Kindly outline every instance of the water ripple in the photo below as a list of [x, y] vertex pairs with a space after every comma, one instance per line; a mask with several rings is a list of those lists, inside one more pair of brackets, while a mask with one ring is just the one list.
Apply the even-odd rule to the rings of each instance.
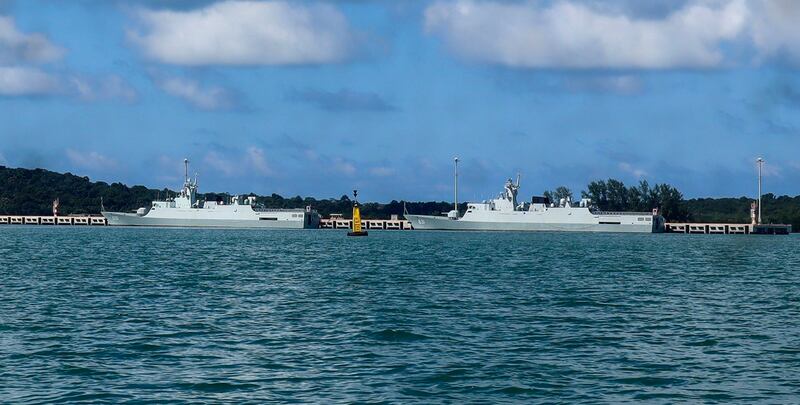
[[737, 402], [797, 402], [800, 385], [800, 253], [797, 237], [654, 235], [592, 235], [545, 233], [374, 232], [367, 238], [346, 238], [341, 232], [98, 228], [4, 226], [0, 236], [0, 402], [25, 403], [58, 402], [104, 403], [145, 402], [199, 403], [238, 402], [366, 403]]

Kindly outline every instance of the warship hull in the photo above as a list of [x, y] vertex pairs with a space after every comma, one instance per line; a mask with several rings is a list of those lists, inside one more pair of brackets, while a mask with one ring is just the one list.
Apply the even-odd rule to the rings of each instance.
[[633, 218], [632, 223], [623, 223], [621, 219], [615, 218], [604, 221], [576, 223], [560, 222], [541, 222], [534, 220], [523, 220], [516, 215], [505, 220], [483, 220], [453, 219], [442, 216], [412, 215], [404, 215], [414, 229], [421, 230], [479, 231], [540, 231], [563, 232], [611, 232], [634, 233], [658, 233], [663, 231], [663, 223], [657, 219], [653, 221], [638, 221], [638, 217]]
[[290, 213], [284, 213], [266, 218], [255, 217], [248, 219], [226, 218], [211, 218], [201, 213], [197, 215], [187, 215], [183, 217], [161, 217], [141, 216], [132, 213], [110, 212], [101, 212], [110, 226], [117, 226], [175, 227], [231, 228], [263, 228], [286, 229], [310, 229], [319, 227], [319, 216], [302, 212], [296, 213], [297, 217], [292, 217]]
[[106, 211], [101, 204], [101, 213], [107, 220], [108, 225], [113, 226], [178, 227], [230, 228], [277, 228], [292, 229], [319, 228], [320, 215], [309, 206], [304, 209], [272, 209], [257, 205], [255, 195], [230, 197], [230, 203], [225, 203], [220, 199], [213, 201], [200, 201], [197, 197], [197, 177], [193, 181], [189, 176], [188, 159], [184, 159], [185, 168], [183, 188], [174, 198], [152, 201], [150, 206], [138, 208], [135, 213], [115, 212]]

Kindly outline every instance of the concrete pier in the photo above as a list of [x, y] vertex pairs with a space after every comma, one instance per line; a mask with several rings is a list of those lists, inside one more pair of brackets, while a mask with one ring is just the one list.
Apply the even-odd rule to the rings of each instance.
[[0, 225], [49, 225], [53, 226], [74, 225], [101, 226], [106, 226], [107, 222], [106, 218], [101, 216], [28, 216], [4, 215], [0, 215]]
[[[411, 224], [409, 221], [397, 219], [390, 219], [388, 220], [362, 220], [361, 223], [363, 229], [376, 230], [412, 230]], [[352, 229], [352, 220], [340, 218], [324, 218], [320, 220], [320, 229]]]
[[[30, 216], [0, 215], [0, 225], [40, 225], [63, 226], [67, 225], [74, 226], [104, 226], [108, 225], [106, 218], [101, 216]], [[361, 220], [362, 229], [377, 230], [408, 230], [412, 229], [410, 221], [393, 218], [388, 220]], [[334, 218], [321, 219], [320, 226], [321, 229], [352, 229], [352, 219]]]
[[[785, 235], [791, 233], [792, 225], [778, 224], [763, 224], [759, 225], [720, 223], [665, 223], [665, 233], [702, 234], [748, 234], [771, 235]], [[74, 226], [104, 226], [108, 225], [106, 218], [101, 216], [34, 216], [0, 215], [0, 225], [38, 225], [61, 226], [67, 225]], [[394, 217], [386, 220], [377, 220], [373, 219], [361, 221], [362, 228], [370, 230], [413, 230], [410, 221]], [[352, 229], [352, 220], [343, 218], [339, 215], [332, 218], [324, 218], [320, 220], [320, 229]]]
[[670, 233], [701, 234], [789, 234], [791, 231], [791, 225], [779, 224], [760, 225], [744, 224], [714, 223], [665, 223], [665, 232]]

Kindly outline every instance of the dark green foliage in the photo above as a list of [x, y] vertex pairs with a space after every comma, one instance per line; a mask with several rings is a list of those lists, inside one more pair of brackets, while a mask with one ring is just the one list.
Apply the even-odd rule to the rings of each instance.
[[[101, 197], [106, 208], [110, 210], [129, 211], [149, 204], [159, 192], [140, 186], [128, 187], [120, 183], [91, 182], [88, 177], [81, 177], [68, 173], [62, 174], [40, 169], [31, 170], [25, 169], [13, 169], [0, 166], [0, 213], [7, 214], [36, 215], [48, 215], [52, 213], [52, 202], [58, 197], [60, 201], [59, 213], [64, 214], [81, 214], [96, 213], [100, 212]], [[165, 194], [166, 190], [161, 190], [161, 196]]]
[[564, 186], [558, 186], [555, 191], [544, 191], [543, 196], [547, 198], [551, 201], [556, 202], [560, 201], [561, 197], [567, 199], [571, 201], [573, 196], [572, 191], [568, 188]]
[[[140, 207], [148, 206], [152, 200], [176, 194], [172, 189], [157, 190], [139, 186], [128, 187], [120, 183], [91, 182], [88, 177], [81, 177], [68, 173], [62, 174], [40, 169], [14, 169], [0, 166], [0, 214], [27, 215], [50, 215], [53, 199], [60, 198], [60, 215], [100, 213], [100, 198], [108, 211], [132, 211]], [[668, 221], [680, 221], [749, 223], [750, 199], [745, 197], [735, 198], [704, 198], [685, 200], [678, 190], [667, 184], [657, 184], [651, 187], [644, 179], [636, 186], [627, 187], [616, 179], [592, 181], [582, 193], [582, 197], [589, 198], [602, 210], [619, 211], [641, 211], [648, 212], [657, 206]], [[325, 217], [335, 213], [343, 214], [348, 219], [352, 213], [352, 201], [346, 194], [337, 199], [317, 199], [299, 196], [285, 198], [277, 194], [266, 196], [257, 196], [257, 202], [271, 208], [303, 208], [310, 205]], [[800, 230], [800, 196], [792, 197], [767, 194], [763, 196], [763, 223], [791, 223], [795, 231]], [[362, 204], [361, 210], [363, 218], [388, 218], [392, 215], [402, 215], [404, 202], [394, 200], [386, 204], [370, 202]], [[452, 209], [452, 203], [442, 202], [405, 202], [408, 213], [428, 215], [444, 214]], [[570, 189], [559, 186], [555, 191], [544, 193], [554, 201], [571, 196]], [[199, 196], [204, 200], [230, 201], [231, 194], [226, 193], [207, 193]], [[462, 214], [466, 209], [466, 202], [458, 206]]]
[[587, 190], [582, 192], [582, 197], [591, 199], [594, 204], [601, 210], [614, 211], [631, 211], [648, 212], [654, 208], [658, 208], [667, 221], [685, 221], [689, 219], [689, 211], [681, 193], [675, 188], [667, 184], [657, 184], [651, 187], [646, 180], [641, 180], [638, 186], [626, 187], [623, 182], [613, 179], [593, 181], [587, 186]]
[[[100, 212], [101, 196], [105, 209], [111, 211], [131, 211], [150, 204], [152, 200], [177, 194], [172, 190], [157, 190], [139, 186], [128, 187], [120, 183], [91, 182], [89, 178], [76, 176], [69, 173], [62, 174], [40, 169], [16, 169], [0, 166], [0, 214], [27, 215], [49, 215], [52, 211], [52, 202], [58, 197], [60, 201], [59, 213], [63, 215], [76, 214], [96, 214]], [[269, 208], [303, 208], [310, 205], [325, 217], [337, 212], [348, 218], [352, 216], [352, 200], [344, 194], [340, 199], [326, 199], [318, 200], [308, 197], [304, 198], [299, 196], [285, 198], [277, 194], [266, 196], [257, 196], [257, 202]], [[366, 218], [389, 218], [392, 214], [403, 215], [403, 202], [393, 201], [387, 204], [375, 203], [363, 203], [361, 209], [362, 215]], [[419, 214], [439, 214], [448, 212], [452, 208], [452, 204], [447, 202], [410, 202], [406, 204], [409, 212]], [[198, 197], [203, 200], [229, 202], [232, 195], [226, 193], [205, 193]], [[460, 204], [462, 212], [466, 209], [466, 204]]]
[[[692, 220], [700, 222], [723, 222], [750, 223], [750, 204], [754, 199], [744, 197], [737, 198], [719, 198], [715, 199], [707, 198], [691, 199], [685, 202], [692, 215]], [[800, 196], [791, 197], [787, 196], [776, 197], [771, 192], [762, 196], [762, 223], [774, 223], [791, 224], [794, 231], [800, 231]]]

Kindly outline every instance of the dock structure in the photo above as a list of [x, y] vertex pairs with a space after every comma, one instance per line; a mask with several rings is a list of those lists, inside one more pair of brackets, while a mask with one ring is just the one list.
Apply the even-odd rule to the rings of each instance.
[[[700, 234], [722, 234], [729, 235], [740, 234], [745, 235], [749, 234], [766, 235], [785, 235], [791, 233], [793, 226], [785, 224], [743, 224], [721, 223], [665, 223], [665, 233]], [[104, 226], [108, 225], [106, 218], [101, 216], [36, 216], [0, 215], [0, 226], [5, 225], [78, 226]], [[412, 230], [413, 228], [409, 221], [394, 216], [390, 219], [378, 220], [374, 219], [362, 220], [361, 225], [363, 229], [374, 230]], [[320, 229], [352, 229], [352, 219], [343, 219], [341, 216], [320, 219]]]
[[43, 225], [56, 226], [73, 225], [96, 226], [106, 226], [107, 222], [106, 218], [101, 216], [30, 216], [8, 215], [0, 215], [0, 225]]
[[719, 223], [665, 223], [665, 233], [703, 234], [768, 234], [785, 235], [791, 233], [791, 225], [781, 224], [741, 224]]
[[[385, 220], [378, 220], [374, 219], [366, 220], [361, 219], [361, 226], [363, 229], [374, 230], [409, 230], [413, 229], [410, 222], [406, 220], [399, 219], [397, 215], [392, 215], [391, 219]], [[345, 219], [338, 214], [334, 214], [329, 218], [322, 218], [320, 221], [320, 229], [352, 229], [352, 219]]]

